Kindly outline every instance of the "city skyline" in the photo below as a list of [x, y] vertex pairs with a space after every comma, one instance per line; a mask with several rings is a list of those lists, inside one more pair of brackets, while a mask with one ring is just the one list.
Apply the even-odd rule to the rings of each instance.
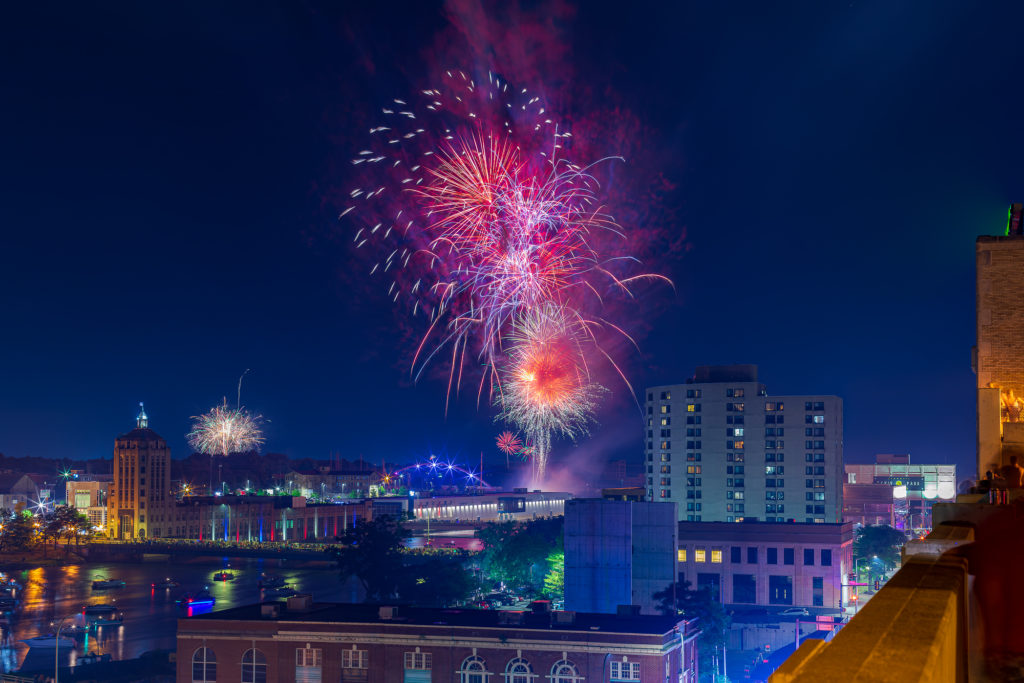
[[[379, 287], [353, 290], [355, 257], [336, 213], [332, 193], [350, 180], [343, 137], [377, 104], [429, 81], [442, 60], [491, 55], [491, 65], [551, 94], [570, 76], [595, 85], [637, 125], [625, 171], [665, 177], [654, 218], [685, 250], [649, 265], [673, 279], [677, 292], [647, 292], [638, 329], [640, 353], [625, 354], [624, 367], [634, 388], [683, 383], [696, 365], [755, 363], [775, 395], [826, 394], [843, 398], [845, 460], [868, 463], [875, 453], [910, 452], [916, 461], [958, 464], [963, 478], [974, 472], [973, 320], [974, 238], [1002, 231], [1007, 204], [1024, 196], [1020, 138], [1014, 132], [1021, 47], [984, 39], [1010, 21], [1005, 10], [945, 6], [924, 17], [901, 8], [820, 8], [797, 17], [749, 14], [737, 24], [717, 8], [672, 10], [659, 27], [607, 7], [557, 7], [553, 30], [533, 57], [516, 63], [490, 28], [473, 49], [457, 41], [458, 29], [476, 21], [454, 5], [410, 8], [409, 25], [393, 29], [384, 9], [318, 9], [287, 16], [256, 10], [245, 26], [209, 7], [165, 17], [158, 8], [111, 9], [104, 17], [76, 7], [57, 17], [26, 7], [10, 26], [30, 27], [8, 40], [24, 68], [13, 81], [13, 106], [0, 117], [15, 136], [3, 190], [5, 232], [0, 258], [5, 339], [0, 374], [0, 452], [12, 456], [109, 458], [114, 435], [129, 431], [140, 400], [176, 458], [184, 457], [191, 418], [234, 396], [238, 376], [248, 367], [241, 403], [268, 418], [266, 450], [298, 457], [419, 456], [442, 450], [499, 463], [492, 411], [464, 394], [445, 415], [443, 380], [409, 381], [408, 331], [392, 332], [397, 312]], [[552, 464], [642, 457], [643, 413], [621, 384], [614, 386], [590, 438], [554, 443]], [[571, 119], [583, 119], [600, 95], [571, 91], [557, 107]], [[609, 57], [593, 40], [613, 27], [622, 45]], [[517, 19], [525, 32], [541, 20], [526, 11]], [[980, 137], [947, 135], [958, 128], [974, 128]]]

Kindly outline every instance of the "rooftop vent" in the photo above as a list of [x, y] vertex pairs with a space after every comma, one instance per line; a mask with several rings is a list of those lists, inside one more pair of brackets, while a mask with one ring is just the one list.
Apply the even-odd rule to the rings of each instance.
[[629, 616], [638, 616], [640, 613], [640, 605], [617, 605], [616, 615], [622, 617]]
[[379, 619], [384, 620], [392, 620], [396, 618], [397, 614], [397, 607], [393, 606], [381, 606], [378, 613]]
[[261, 618], [268, 619], [277, 619], [279, 615], [280, 605], [275, 603], [267, 603], [265, 604], [261, 604], [260, 614]]
[[300, 612], [309, 611], [312, 607], [313, 602], [311, 594], [298, 594], [287, 598], [287, 610], [293, 612]]

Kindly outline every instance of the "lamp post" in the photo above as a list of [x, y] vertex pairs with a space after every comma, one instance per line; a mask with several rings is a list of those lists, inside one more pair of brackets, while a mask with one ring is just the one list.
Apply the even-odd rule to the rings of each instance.
[[60, 641], [60, 633], [65, 621], [70, 617], [74, 619], [78, 616], [67, 615], [62, 617], [57, 627], [55, 638], [55, 668], [54, 683], [59, 683], [59, 663]]

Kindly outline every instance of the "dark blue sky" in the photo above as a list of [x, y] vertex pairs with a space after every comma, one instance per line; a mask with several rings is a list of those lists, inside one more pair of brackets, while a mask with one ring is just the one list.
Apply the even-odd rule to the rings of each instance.
[[[6, 8], [0, 26], [0, 131], [0, 453], [85, 458], [108, 455], [116, 434], [131, 427], [137, 401], [145, 399], [153, 425], [182, 456], [190, 417], [230, 395], [247, 367], [244, 402], [270, 419], [267, 449], [297, 456], [408, 459], [444, 448], [474, 458], [493, 450], [494, 424], [468, 397], [444, 417], [442, 384], [409, 385], [388, 299], [352, 285], [348, 240], [336, 240], [329, 189], [344, 185], [342, 160], [363, 112], [429, 81], [436, 51], [456, 40], [442, 6], [424, 3], [353, 9], [297, 3], [238, 3], [234, 8], [126, 3]], [[620, 98], [643, 124], [640, 142], [676, 188], [664, 197], [671, 219], [662, 229], [687, 232], [688, 254], [663, 265], [678, 293], [651, 292], [641, 355], [624, 361], [635, 385], [681, 381], [699, 364], [758, 363], [770, 393], [833, 393], [845, 398], [847, 459], [864, 462], [877, 452], [911, 452], [915, 460], [970, 464], [974, 459], [973, 377], [969, 358], [974, 336], [973, 242], [976, 235], [1001, 230], [1008, 202], [1024, 198], [1024, 46], [1015, 28], [1024, 25], [1024, 7], [1014, 3], [805, 2], [781, 8], [763, 3], [699, 3], [675, 8], [586, 2], [573, 13], [531, 4], [519, 15], [533, 27], [550, 25], [553, 52], [574, 79]], [[615, 386], [597, 429], [576, 453], [595, 458], [639, 456], [639, 412]], [[555, 461], [572, 449], [561, 443]]]

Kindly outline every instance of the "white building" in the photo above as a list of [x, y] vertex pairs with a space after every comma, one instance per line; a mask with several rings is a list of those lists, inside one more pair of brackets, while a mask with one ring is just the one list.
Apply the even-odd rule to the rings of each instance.
[[647, 387], [645, 436], [646, 484], [648, 500], [678, 503], [680, 521], [745, 521], [832, 523], [842, 522], [843, 446], [842, 398], [834, 396], [769, 396], [757, 379], [756, 365], [698, 366], [694, 377], [682, 384]]

